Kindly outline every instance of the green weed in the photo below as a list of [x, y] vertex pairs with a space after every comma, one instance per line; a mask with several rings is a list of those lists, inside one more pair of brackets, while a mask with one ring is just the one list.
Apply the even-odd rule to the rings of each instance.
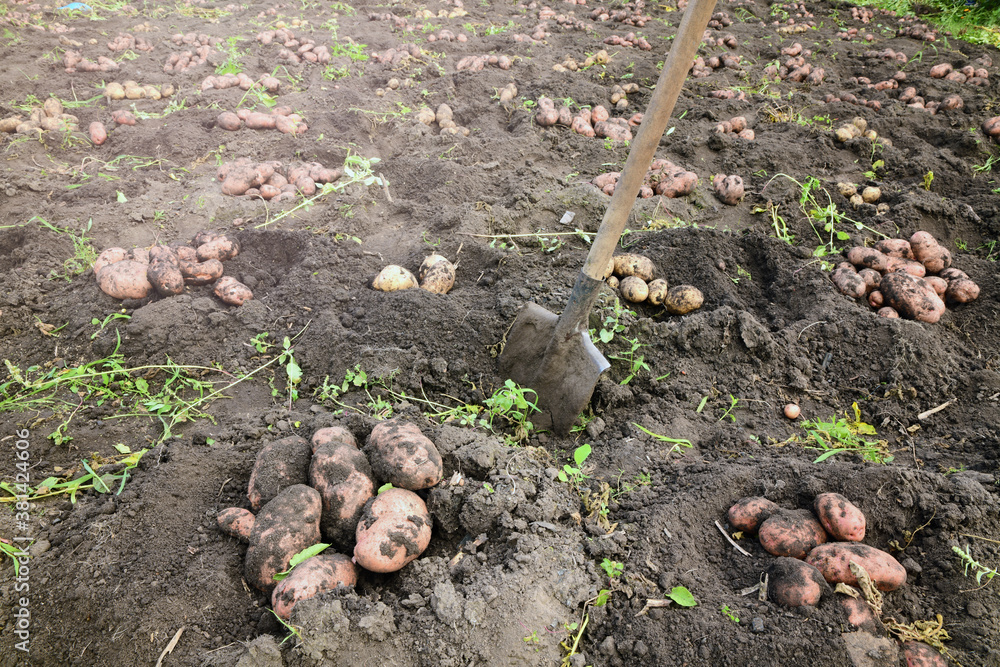
[[624, 338], [630, 345], [629, 349], [619, 355], [608, 355], [608, 359], [622, 361], [629, 365], [626, 377], [618, 383], [623, 386], [629, 384], [636, 375], [643, 371], [651, 371], [649, 364], [644, 359], [644, 355], [637, 355], [636, 353], [640, 348], [646, 346], [639, 342], [638, 338], [630, 339]]
[[92, 218], [87, 222], [79, 233], [68, 227], [59, 227], [38, 216], [34, 216], [29, 222], [36, 221], [43, 227], [59, 235], [65, 235], [72, 241], [74, 251], [72, 256], [63, 262], [63, 272], [59, 274], [58, 270], [52, 270], [49, 275], [49, 279], [61, 278], [68, 281], [87, 270], [97, 258], [98, 254], [91, 244], [92, 239], [85, 235], [92, 229]]
[[592, 452], [591, 444], [585, 443], [574, 450], [573, 457], [575, 466], [568, 464], [564, 464], [563, 469], [558, 472], [557, 476], [560, 481], [568, 483], [573, 486], [577, 487], [590, 476], [584, 473], [583, 468], [585, 462]]
[[864, 460], [885, 465], [895, 458], [888, 452], [888, 443], [884, 440], [866, 439], [862, 436], [878, 436], [875, 428], [861, 420], [860, 407], [855, 403], [851, 406], [855, 415], [852, 421], [846, 412], [844, 417], [833, 416], [828, 422], [817, 420], [804, 420], [801, 425], [806, 432], [807, 440], [816, 446], [805, 445], [807, 449], [817, 449], [824, 452], [812, 462], [819, 463], [834, 455], [847, 452], [860, 454]]
[[645, 433], [658, 440], [672, 445], [670, 449], [667, 451], [667, 455], [674, 452], [680, 453], [681, 448], [689, 449], [693, 447], [693, 443], [687, 439], [683, 439], [673, 438], [653, 432], [638, 424], [633, 422], [632, 425]]
[[978, 585], [984, 586], [981, 580], [985, 577], [988, 585], [993, 578], [999, 574], [997, 569], [988, 567], [975, 560], [971, 554], [971, 547], [966, 547], [965, 551], [960, 546], [953, 546], [953, 551], [962, 561], [964, 565], [963, 575], [968, 577], [970, 569], [972, 570]]
[[[26, 494], [22, 494], [9, 483], [0, 482], [0, 489], [12, 496], [0, 498], [0, 502], [15, 502], [19, 496], [27, 495], [28, 500], [35, 500], [64, 494], [68, 495], [72, 504], [76, 503], [78, 493], [88, 489], [93, 489], [99, 493], [113, 493], [120, 496], [130, 475], [129, 471], [134, 469], [148, 449], [132, 452], [128, 446], [119, 443], [114, 446], [122, 456], [103, 461], [100, 466], [95, 462], [93, 466], [85, 459], [80, 462], [85, 472], [77, 478], [65, 479], [49, 476]], [[109, 472], [98, 474], [105, 468], [110, 468]]]

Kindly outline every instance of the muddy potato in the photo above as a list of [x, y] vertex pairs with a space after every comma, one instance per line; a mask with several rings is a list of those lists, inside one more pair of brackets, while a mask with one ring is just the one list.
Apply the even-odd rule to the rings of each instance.
[[982, 127], [983, 132], [989, 136], [996, 138], [996, 137], [1000, 136], [1000, 116], [996, 116], [988, 119], [983, 122]]
[[357, 582], [357, 567], [347, 555], [325, 552], [300, 562], [288, 576], [278, 583], [272, 592], [271, 601], [274, 612], [282, 619], [289, 620], [293, 609], [297, 602], [308, 599], [340, 587], [353, 587]]
[[833, 271], [831, 278], [837, 288], [841, 293], [854, 298], [863, 298], [867, 292], [867, 287], [866, 282], [854, 269], [842, 268], [838, 268]]
[[389, 265], [382, 269], [382, 271], [373, 279], [372, 284], [373, 289], [385, 292], [389, 292], [414, 288], [419, 286], [417, 279], [410, 271], [400, 266], [394, 265]]
[[412, 490], [419, 490], [435, 486], [443, 477], [443, 465], [441, 457], [434, 443], [422, 433], [415, 424], [397, 419], [392, 419], [377, 424], [372, 430], [363, 448], [377, 479], [391, 483], [396, 487]]
[[253, 299], [253, 294], [249, 287], [230, 276], [223, 276], [217, 281], [213, 287], [213, 293], [221, 300], [228, 305], [241, 306], [247, 301]]
[[727, 518], [730, 526], [739, 531], [750, 533], [756, 532], [762, 523], [772, 514], [780, 509], [777, 504], [763, 497], [755, 496], [742, 498], [728, 509]]
[[108, 137], [106, 129], [102, 123], [98, 121], [93, 121], [88, 128], [88, 132], [92, 142], [96, 145], [103, 145], [106, 141]]
[[826, 581], [832, 584], [841, 583], [856, 586], [858, 580], [848, 565], [853, 560], [863, 567], [880, 591], [894, 591], [906, 582], [906, 570], [888, 553], [864, 544], [849, 542], [831, 542], [817, 546], [809, 552], [806, 561], [819, 569]]
[[888, 257], [877, 249], [858, 246], [849, 249], [847, 256], [848, 261], [855, 266], [869, 268], [881, 272], [885, 272]]
[[148, 265], [149, 261], [150, 262], [148, 249], [144, 248], [132, 248], [127, 252], [126, 259], [132, 260], [144, 265]]
[[874, 204], [881, 198], [881, 191], [879, 187], [869, 186], [864, 188], [861, 194], [865, 203]]
[[227, 261], [237, 256], [240, 250], [239, 242], [234, 238], [226, 236], [218, 236], [212, 240], [201, 245], [197, 249], [197, 257], [199, 261], [203, 262], [210, 259], [216, 259], [220, 261]]
[[620, 278], [631, 276], [635, 276], [647, 282], [653, 279], [656, 270], [652, 261], [645, 256], [629, 253], [614, 256], [614, 274]]
[[940, 298], [944, 299], [948, 286], [948, 281], [938, 276], [925, 276], [923, 279], [925, 283], [931, 286], [931, 287]]
[[217, 516], [217, 523], [220, 529], [227, 534], [244, 542], [248, 542], [252, 531], [255, 520], [255, 516], [249, 511], [243, 508], [231, 507], [219, 512]]
[[258, 452], [248, 485], [248, 497], [253, 508], [258, 509], [275, 497], [285, 488], [297, 484], [307, 484], [309, 480], [309, 471], [312, 454], [310, 445], [301, 436], [293, 435], [267, 444]]
[[835, 493], [824, 493], [817, 496], [814, 501], [814, 510], [820, 522], [830, 537], [837, 541], [846, 541], [859, 542], [864, 539], [866, 528], [866, 519], [864, 514], [843, 495]]
[[768, 570], [768, 597], [773, 601], [786, 607], [815, 606], [819, 603], [824, 591], [829, 588], [822, 575], [816, 567], [799, 559], [787, 557], [779, 557], [773, 561]]
[[968, 303], [978, 298], [980, 290], [979, 286], [971, 280], [967, 279], [956, 279], [948, 282], [945, 293], [945, 297], [949, 302], [960, 303]]
[[232, 112], [226, 111], [219, 114], [216, 120], [216, 123], [221, 129], [229, 131], [238, 131], [242, 126], [242, 122], [238, 116]]
[[919, 231], [912, 235], [909, 241], [915, 259], [923, 264], [929, 273], [938, 273], [951, 266], [952, 261], [951, 252], [939, 244], [929, 232]]
[[939, 275], [941, 278], [949, 282], [958, 279], [969, 279], [969, 276], [965, 272], [953, 267], [951, 267], [941, 271]]
[[893, 308], [888, 306], [884, 306], [878, 309], [877, 314], [880, 317], [892, 319], [899, 319], [899, 313]]
[[667, 295], [668, 289], [667, 281], [663, 279], [656, 279], [648, 283], [648, 292], [647, 301], [652, 305], [657, 306], [662, 305]]
[[110, 247], [101, 252], [92, 265], [95, 275], [106, 266], [120, 261], [126, 259], [126, 252], [123, 248], [117, 247]]
[[375, 486], [371, 467], [365, 455], [356, 447], [342, 441], [331, 441], [314, 447], [309, 470], [309, 484], [320, 493], [323, 506], [321, 529], [324, 538], [339, 546], [349, 546], [365, 505], [375, 494]]
[[362, 567], [372, 572], [385, 573], [397, 571], [419, 556], [429, 545], [432, 529], [431, 518], [422, 499], [413, 492], [405, 489], [393, 488], [381, 493], [367, 505], [356, 529], [355, 561]]
[[418, 271], [420, 288], [436, 294], [447, 294], [454, 285], [456, 272], [455, 267], [449, 260], [438, 254], [432, 254], [423, 260]]
[[606, 278], [607, 286], [613, 290], [618, 290], [620, 281], [616, 276], [612, 275]]
[[649, 292], [647, 284], [644, 280], [635, 276], [626, 276], [620, 280], [619, 289], [622, 295], [625, 300], [634, 303], [640, 303], [644, 301], [648, 298]]
[[778, 510], [770, 515], [761, 525], [758, 532], [759, 541], [766, 551], [774, 555], [803, 559], [817, 546], [827, 542], [827, 536], [822, 526], [809, 510]]
[[677, 198], [691, 194], [694, 190], [697, 184], [698, 177], [694, 172], [686, 171], [679, 171], [669, 175], [664, 175], [654, 188], [654, 193], [670, 198]]
[[877, 309], [882, 307], [884, 303], [884, 298], [881, 292], [876, 289], [871, 291], [868, 295], [868, 301], [870, 306]]
[[703, 305], [704, 297], [701, 291], [696, 287], [689, 285], [677, 285], [669, 289], [663, 303], [663, 305], [669, 314], [676, 315], [683, 315], [698, 309]]
[[938, 650], [923, 642], [910, 640], [903, 642], [902, 646], [906, 667], [947, 667], [948, 662]]
[[304, 484], [296, 484], [286, 488], [260, 510], [255, 519], [245, 557], [244, 573], [248, 582], [260, 591], [269, 592], [275, 587], [274, 574], [287, 570], [292, 557], [304, 549], [320, 542], [321, 537], [319, 528], [322, 506], [319, 492]]
[[865, 283], [866, 291], [870, 293], [874, 290], [877, 290], [880, 283], [881, 277], [882, 274], [873, 269], [865, 268], [857, 272], [859, 276]]
[[713, 180], [713, 184], [717, 198], [724, 203], [731, 206], [738, 205], [744, 194], [744, 186], [742, 178], [737, 175], [729, 175], [717, 174]]
[[222, 182], [221, 190], [223, 194], [235, 196], [243, 195], [249, 189], [256, 186], [257, 182], [256, 173], [252, 166], [246, 165], [235, 165], [225, 171], [225, 176]]
[[214, 282], [223, 276], [224, 271], [224, 267], [221, 261], [214, 259], [210, 259], [203, 262], [192, 261], [183, 259], [179, 261], [179, 268], [185, 283], [192, 285], [205, 285]]
[[903, 272], [888, 273], [881, 279], [879, 290], [882, 294], [884, 304], [896, 310], [901, 317], [929, 323], [936, 323], [945, 312], [945, 304], [936, 294], [932, 288], [910, 274]]
[[178, 266], [168, 261], [152, 261], [147, 266], [147, 279], [154, 287], [159, 294], [163, 296], [167, 296], [181, 294], [184, 289], [184, 278]]
[[354, 448], [358, 449], [357, 441], [352, 432], [345, 428], [340, 426], [332, 426], [319, 429], [312, 435], [311, 444], [314, 454], [318, 446], [328, 444], [341, 443], [349, 445]]
[[99, 288], [106, 294], [116, 299], [140, 299], [149, 296], [153, 290], [153, 286], [146, 277], [147, 265], [136, 261], [126, 259], [103, 267], [96, 275]]

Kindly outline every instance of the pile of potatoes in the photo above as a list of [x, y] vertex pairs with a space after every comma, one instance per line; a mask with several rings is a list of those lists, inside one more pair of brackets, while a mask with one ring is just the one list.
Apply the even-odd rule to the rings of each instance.
[[785, 61], [779, 65], [769, 65], [764, 70], [766, 76], [797, 83], [806, 83], [815, 85], [821, 83], [825, 77], [825, 70], [821, 68], [815, 68], [804, 60], [812, 54], [811, 50], [805, 49], [797, 42], [782, 49], [781, 55], [786, 57]]
[[868, 129], [867, 121], [861, 117], [855, 117], [849, 122], [836, 128], [833, 133], [836, 140], [841, 143], [845, 143], [854, 139], [862, 137], [874, 142], [879, 139], [879, 135], [873, 130]]
[[587, 57], [582, 64], [578, 63], [576, 59], [569, 55], [565, 56], [562, 62], [553, 65], [552, 69], [557, 72], [572, 71], [576, 71], [588, 68], [594, 65], [605, 65], [609, 62], [611, 57], [605, 49], [602, 49]]
[[[906, 25], [899, 28], [897, 32], [897, 37], [908, 37], [929, 42], [933, 42], [937, 40], [939, 34], [937, 30], [924, 23], [919, 23], [912, 25]], [[900, 24], [907, 21], [916, 21], [912, 18], [899, 19]]]
[[83, 57], [79, 51], [68, 49], [64, 52], [63, 64], [67, 73], [82, 72], [105, 72], [118, 71], [120, 68], [117, 62], [105, 56], [99, 56], [96, 63]]
[[223, 164], [216, 172], [223, 194], [234, 196], [244, 195], [250, 198], [258, 198], [278, 202], [292, 200], [300, 193], [305, 196], [311, 196], [316, 193], [317, 184], [333, 183], [339, 179], [343, 172], [341, 168], [327, 168], [318, 162], [300, 163], [286, 167], [283, 163], [276, 161], [256, 163], [247, 158], [238, 158], [237, 160]]
[[[437, 123], [441, 134], [446, 134], [467, 136], [471, 133], [468, 128], [457, 125], [454, 119], [453, 111], [449, 105], [443, 103], [438, 106], [436, 112], [427, 107], [420, 109], [417, 114], [417, 121], [430, 127]], [[513, 93], [510, 97], [511, 101], [516, 93], [516, 88], [514, 88]], [[501, 102], [505, 96], [501, 94]]]
[[622, 118], [611, 118], [607, 109], [600, 104], [591, 109], [583, 108], [574, 116], [568, 106], [563, 106], [557, 109], [553, 100], [543, 96], [536, 101], [539, 109], [535, 116], [535, 123], [542, 127], [549, 127], [557, 125], [569, 126], [573, 132], [589, 137], [609, 138], [616, 141], [631, 141], [633, 137], [631, 129], [641, 123], [642, 114], [636, 114], [629, 120]]
[[419, 58], [423, 53], [422, 49], [415, 43], [407, 43], [395, 48], [387, 49], [385, 52], [372, 54], [372, 60], [381, 64], [385, 65], [394, 70], [405, 66], [410, 58]]
[[735, 99], [741, 101], [747, 100], [745, 91], [736, 91], [729, 89], [723, 89], [721, 90], [714, 90], [710, 91], [705, 95], [708, 97], [718, 99], [728, 99], [730, 100]]
[[265, 46], [277, 41], [285, 47], [278, 52], [278, 57], [283, 60], [288, 60], [294, 63], [308, 62], [322, 64], [330, 63], [331, 57], [329, 49], [326, 45], [317, 46], [315, 40], [310, 37], [296, 37], [293, 31], [287, 28], [265, 31], [257, 35], [258, 41]]
[[623, 36], [617, 35], [612, 35], [604, 39], [603, 43], [614, 46], [632, 47], [647, 51], [653, 50], [651, 44], [644, 38], [640, 36], [636, 36], [634, 32], [630, 32]]
[[416, 276], [406, 268], [398, 265], [389, 265], [382, 269], [371, 282], [371, 287], [377, 291], [390, 292], [414, 288], [418, 288], [437, 294], [446, 294], [453, 288], [456, 276], [456, 266], [444, 257], [436, 253], [430, 255], [424, 259], [419, 268]]
[[493, 55], [485, 54], [483, 55], [472, 55], [461, 58], [456, 65], [456, 71], [464, 71], [477, 72], [483, 70], [487, 65], [494, 66], [502, 70], [509, 70], [513, 64], [511, 59], [507, 56], [503, 55]]
[[[748, 497], [740, 499], [728, 511], [728, 522], [733, 529], [749, 534], [757, 533], [760, 544], [769, 553], [779, 558], [769, 567], [768, 595], [774, 602], [791, 607], [818, 605], [827, 584], [858, 586], [858, 578], [849, 565], [853, 561], [865, 570], [877, 589], [884, 592], [896, 590], [906, 583], [906, 570], [890, 554], [862, 543], [866, 530], [866, 518], [862, 511], [841, 494], [823, 493], [815, 497], [812, 511], [805, 509], [782, 509], [775, 503], [763, 497]], [[853, 603], [844, 603], [850, 613], [854, 607]]]
[[965, 272], [951, 266], [953, 257], [948, 249], [940, 245], [928, 232], [918, 231], [908, 239], [882, 239], [873, 248], [855, 247], [847, 251], [847, 262], [839, 263], [831, 276], [834, 283], [843, 294], [859, 299], [864, 298], [880, 317], [911, 319], [929, 323], [936, 323], [946, 310], [946, 303], [954, 305], [973, 301], [979, 296], [980, 288]]
[[468, 42], [468, 37], [463, 33], [459, 33], [456, 35], [453, 31], [446, 29], [442, 29], [436, 33], [432, 32], [427, 37], [427, 42], [444, 41]]
[[679, 285], [669, 288], [666, 280], [662, 278], [654, 278], [656, 271], [655, 265], [649, 258], [637, 254], [629, 253], [614, 256], [605, 271], [604, 278], [612, 289], [617, 289], [625, 300], [634, 303], [647, 303], [653, 306], [661, 306], [671, 315], [684, 315], [701, 307], [704, 301], [703, 293], [692, 285]]
[[754, 130], [749, 128], [746, 117], [742, 116], [732, 117], [729, 121], [724, 121], [716, 125], [713, 131], [719, 134], [734, 134], [740, 138], [749, 141], [755, 141], [755, 134]]
[[246, 108], [238, 109], [235, 113], [227, 111], [221, 113], [217, 116], [216, 125], [222, 129], [229, 131], [239, 131], [244, 125], [248, 128], [256, 130], [275, 129], [284, 134], [302, 134], [309, 128], [300, 115], [293, 112], [291, 107], [283, 106], [264, 112], [257, 112]]
[[911, 86], [904, 89], [900, 94], [898, 99], [909, 107], [926, 111], [934, 116], [940, 110], [958, 110], [964, 108], [964, 102], [961, 96], [954, 94], [946, 96], [939, 101], [927, 100], [917, 94], [916, 88]]
[[[615, 109], [619, 111], [624, 111], [628, 106], [628, 100], [627, 95], [639, 92], [639, 85], [633, 82], [612, 85], [610, 100]], [[641, 124], [642, 114], [635, 114], [631, 120], [636, 121], [630, 124], [634, 126]]]
[[137, 37], [129, 33], [119, 33], [117, 37], [112, 41], [107, 43], [108, 49], [113, 52], [122, 52], [130, 50], [148, 52], [154, 50], [154, 45], [141, 36]]
[[0, 132], [24, 134], [33, 134], [42, 131], [78, 131], [78, 119], [75, 115], [64, 113], [62, 102], [57, 98], [51, 97], [46, 99], [42, 106], [32, 109], [27, 119], [17, 115], [0, 120]]
[[202, 92], [213, 89], [218, 90], [236, 87], [246, 91], [256, 88], [265, 91], [270, 94], [277, 94], [280, 89], [280, 79], [267, 74], [262, 75], [256, 82], [248, 75], [242, 72], [238, 74], [212, 75], [205, 78], [200, 85]]
[[[613, 9], [601, 7], [596, 7], [590, 14], [591, 19], [598, 22], [604, 22], [611, 21], [625, 24], [640, 28], [644, 27], [648, 21], [652, 20], [651, 16], [641, 13], [645, 6], [644, 0], [634, 0], [633, 2], [623, 3], [622, 9]], [[718, 16], [725, 13], [716, 13], [713, 17], [713, 21]]]
[[106, 248], [92, 265], [99, 288], [114, 299], [143, 299], [155, 292], [163, 296], [182, 294], [186, 285], [199, 286], [213, 283], [213, 293], [225, 303], [238, 306], [253, 298], [251, 290], [231, 276], [224, 276], [223, 262], [238, 256], [239, 244], [235, 239], [209, 232], [201, 232], [193, 238], [191, 244], [155, 245], [148, 249], [138, 248], [127, 251], [118, 247]]
[[970, 85], [981, 86], [988, 85], [988, 79], [989, 75], [988, 70], [984, 67], [976, 68], [969, 64], [956, 70], [951, 63], [941, 63], [930, 68], [929, 75], [932, 78], [944, 79], [962, 84], [966, 83]]
[[878, 204], [880, 198], [882, 193], [880, 188], [876, 186], [865, 186], [859, 193], [858, 188], [854, 183], [838, 182], [837, 185], [838, 192], [843, 196], [848, 199], [852, 206], [856, 209], [865, 204], [877, 204], [877, 215], [882, 215], [888, 212], [890, 207], [887, 203]]
[[[864, 52], [863, 56], [867, 58], [877, 58], [885, 60], [892, 60], [904, 64], [908, 61], [908, 58], [904, 52], [900, 51], [898, 52], [890, 48], [886, 48], [886, 49], [879, 51], [872, 50]], [[900, 80], [905, 79], [905, 72], [897, 72], [896, 75], [903, 75]]]
[[[247, 582], [271, 596], [274, 612], [287, 621], [296, 603], [342, 586], [354, 586], [358, 577], [358, 566], [374, 573], [394, 573], [418, 557], [429, 546], [433, 522], [422, 498], [414, 492], [436, 486], [443, 477], [442, 459], [434, 443], [413, 423], [395, 419], [375, 425], [361, 449], [351, 431], [339, 426], [317, 429], [309, 443], [296, 434], [267, 444], [259, 452], [247, 487], [251, 510], [232, 506], [218, 513], [217, 522], [222, 531], [249, 544], [244, 567]], [[286, 571], [293, 555], [323, 540], [352, 557], [328, 551], [303, 561], [285, 578], [275, 576]], [[383, 482], [393, 487], [375, 493]]]
[[691, 78], [704, 78], [713, 74], [716, 69], [725, 68], [737, 70], [741, 69], [741, 57], [737, 55], [724, 54], [720, 56], [711, 56], [707, 58], [699, 56], [693, 61], [690, 73]]
[[703, 34], [702, 41], [709, 47], [719, 47], [724, 46], [734, 50], [739, 45], [734, 35], [730, 33], [719, 37], [714, 37], [711, 30], [707, 29]]
[[141, 85], [133, 80], [127, 80], [122, 83], [110, 82], [105, 85], [103, 95], [110, 100], [121, 100], [126, 99], [130, 100], [147, 99], [157, 100], [170, 97], [174, 92], [174, 86], [170, 84], [164, 84], [160, 86], [148, 85]]
[[204, 65], [213, 51], [213, 46], [222, 42], [221, 38], [208, 36], [203, 34], [187, 33], [189, 34], [175, 34], [172, 38], [173, 43], [180, 45], [197, 45], [194, 51], [188, 50], [171, 54], [166, 61], [163, 68], [164, 72], [172, 73], [177, 72], [185, 72], [196, 67]]
[[[676, 198], [692, 194], [697, 184], [698, 177], [693, 171], [688, 171], [666, 159], [657, 158], [653, 160], [649, 169], [646, 174], [638, 196], [642, 198], [651, 198], [654, 194], [664, 196], [668, 198]], [[596, 176], [591, 182], [605, 194], [610, 195], [614, 194], [621, 172], [608, 172]]]

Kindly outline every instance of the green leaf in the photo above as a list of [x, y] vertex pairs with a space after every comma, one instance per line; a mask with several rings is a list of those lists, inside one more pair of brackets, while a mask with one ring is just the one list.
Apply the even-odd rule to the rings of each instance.
[[674, 586], [668, 596], [666, 596], [679, 605], [685, 607], [694, 607], [698, 604], [693, 595], [686, 587], [680, 586]]
[[394, 488], [392, 484], [391, 483], [387, 483], [383, 485], [377, 490], [377, 495], [378, 495], [384, 492], [393, 488]]
[[117, 202], [120, 203], [125, 203], [128, 201], [125, 195], [120, 191], [116, 191], [117, 195]]
[[592, 448], [590, 444], [585, 443], [579, 447], [574, 452], [574, 459], [578, 467], [583, 465], [583, 464], [590, 455], [592, 451]]
[[813, 461], [813, 463], [821, 462], [830, 457], [836, 454], [846, 451], [847, 450], [843, 448], [839, 448], [830, 450], [822, 454]]
[[132, 454], [131, 450], [128, 446], [121, 443], [116, 443], [114, 446], [116, 450], [123, 454]]
[[289, 563], [288, 569], [283, 572], [277, 573], [273, 576], [275, 581], [280, 581], [288, 576], [295, 567], [302, 562], [322, 552], [328, 548], [331, 544], [317, 543], [299, 552], [292, 557]]
[[559, 471], [557, 475], [557, 477], [560, 481], [564, 482], [568, 482], [568, 478], [565, 472], [561, 471]]
[[599, 593], [594, 602], [592, 606], [597, 607], [601, 607], [605, 605], [609, 600], [611, 591], [607, 589], [602, 589]]

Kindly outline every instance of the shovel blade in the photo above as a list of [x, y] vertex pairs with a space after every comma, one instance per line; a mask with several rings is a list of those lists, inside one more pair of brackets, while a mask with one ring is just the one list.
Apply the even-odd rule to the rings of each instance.
[[550, 419], [552, 430], [560, 435], [566, 435], [590, 400], [601, 374], [611, 365], [594, 345], [585, 331], [577, 332], [561, 340], [555, 333], [558, 316], [531, 302], [523, 306], [509, 332], [505, 346], [499, 360], [500, 369], [503, 374], [521, 385], [533, 389], [537, 394], [537, 405], [544, 414], [536, 423], [542, 426]]

